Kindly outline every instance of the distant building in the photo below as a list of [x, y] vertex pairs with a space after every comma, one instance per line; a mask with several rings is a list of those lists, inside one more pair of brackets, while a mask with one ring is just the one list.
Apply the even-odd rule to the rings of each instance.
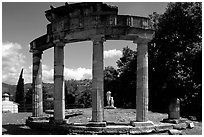
[[19, 113], [18, 112], [18, 103], [16, 103], [12, 101], [9, 100], [9, 94], [5, 93], [4, 92], [2, 99], [2, 112]]

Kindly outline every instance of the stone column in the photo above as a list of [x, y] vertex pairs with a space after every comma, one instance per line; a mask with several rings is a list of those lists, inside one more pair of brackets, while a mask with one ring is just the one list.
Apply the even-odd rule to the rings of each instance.
[[103, 40], [101, 36], [95, 36], [93, 40], [93, 54], [92, 71], [92, 91], [92, 122], [103, 122], [104, 118], [104, 74], [103, 69], [104, 65], [103, 60]]
[[56, 123], [60, 123], [64, 122], [65, 118], [65, 102], [64, 85], [64, 53], [64, 49], [65, 43], [64, 43], [60, 41], [55, 41], [54, 52], [54, 120]]
[[42, 51], [34, 50], [33, 53], [33, 81], [32, 86], [33, 90], [32, 99], [32, 117], [39, 117], [43, 115], [43, 106], [42, 89], [42, 53], [43, 53]]
[[148, 40], [144, 39], [138, 39], [137, 42], [137, 83], [136, 100], [136, 121], [139, 122], [145, 122], [147, 121], [148, 105]]

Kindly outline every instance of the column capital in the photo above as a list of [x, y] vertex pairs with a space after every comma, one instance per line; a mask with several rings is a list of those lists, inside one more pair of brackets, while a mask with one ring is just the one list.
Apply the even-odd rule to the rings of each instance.
[[133, 43], [142, 44], [140, 43], [148, 44], [151, 40], [152, 39], [142, 38], [135, 38], [137, 39], [133, 40]]
[[64, 47], [65, 46], [65, 42], [62, 41], [58, 39], [59, 40], [55, 40], [52, 42], [56, 45], [54, 46]]
[[91, 39], [93, 42], [96, 41], [101, 42], [99, 41], [103, 42], [106, 41], [105, 38], [105, 36], [103, 35], [96, 35], [91, 38]]
[[43, 54], [43, 51], [39, 50], [32, 50], [32, 53], [35, 54]]

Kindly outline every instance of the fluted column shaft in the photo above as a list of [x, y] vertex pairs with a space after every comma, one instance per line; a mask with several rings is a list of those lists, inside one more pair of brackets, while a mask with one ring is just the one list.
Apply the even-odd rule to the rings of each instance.
[[95, 37], [93, 40], [93, 54], [92, 71], [92, 75], [93, 79], [92, 84], [92, 121], [95, 122], [103, 122], [104, 118], [104, 78], [103, 65], [104, 67], [103, 58], [103, 41], [101, 37]]
[[137, 41], [137, 83], [136, 100], [136, 121], [141, 122], [145, 122], [147, 121], [148, 105], [148, 41], [145, 39], [140, 39], [138, 40]]
[[55, 41], [54, 52], [54, 120], [57, 122], [62, 123], [65, 118], [65, 102], [64, 85], [64, 52], [64, 48], [65, 44], [63, 42], [59, 41], [57, 41], [56, 43]]
[[35, 117], [39, 117], [43, 115], [43, 102], [42, 93], [43, 95], [42, 90], [42, 53], [44, 52], [35, 50], [34, 52], [33, 50], [33, 81], [32, 86], [33, 90], [32, 97], [32, 116]]

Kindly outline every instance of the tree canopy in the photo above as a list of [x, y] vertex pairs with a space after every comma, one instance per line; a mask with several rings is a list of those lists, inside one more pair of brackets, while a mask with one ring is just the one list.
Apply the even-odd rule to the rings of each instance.
[[[164, 96], [173, 97], [180, 97], [183, 102], [188, 103], [194, 98], [201, 96], [202, 67], [202, 10], [202, 3], [192, 2], [185, 2], [183, 3], [179, 2], [177, 3], [169, 3], [167, 9], [165, 13], [161, 15], [154, 13], [150, 16], [154, 24], [155, 30], [155, 37], [152, 42], [149, 46], [149, 60], [150, 64], [149, 68], [150, 74], [150, 86], [152, 91], [162, 91]], [[161, 92], [157, 94], [162, 94]]]
[[[180, 2], [176, 3], [169, 3], [165, 13], [160, 15], [155, 12], [150, 16], [152, 24], [155, 29], [155, 36], [148, 46], [149, 54], [148, 58], [149, 60], [149, 108], [152, 110], [167, 112], [169, 101], [175, 97], [180, 98], [181, 102], [181, 113], [184, 114], [201, 116], [202, 108], [202, 92], [201, 88], [202, 78], [202, 9], [202, 3], [192, 2], [185, 2], [183, 3]], [[123, 50], [123, 55], [117, 62], [118, 70], [117, 68], [118, 76], [115, 76], [116, 73], [114, 68], [108, 67], [105, 71], [105, 89], [111, 89], [116, 97], [116, 104], [120, 107], [135, 107], [136, 79], [137, 61], [136, 59], [137, 51], [133, 51], [126, 46]], [[109, 84], [116, 82], [116, 84]]]

